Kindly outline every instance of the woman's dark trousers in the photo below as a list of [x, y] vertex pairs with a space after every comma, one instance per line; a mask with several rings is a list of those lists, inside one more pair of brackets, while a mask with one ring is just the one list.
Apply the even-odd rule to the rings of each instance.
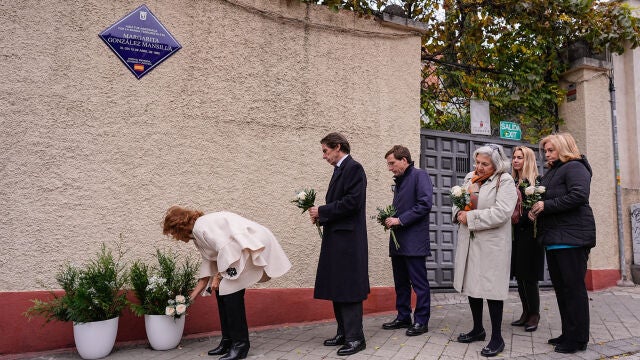
[[518, 279], [517, 281], [519, 297], [520, 297], [523, 307], [524, 313], [529, 315], [536, 314], [540, 313], [539, 309], [540, 305], [539, 291], [538, 280], [531, 280], [527, 279], [523, 280]]
[[249, 342], [248, 328], [246, 316], [244, 297], [245, 289], [243, 289], [234, 293], [226, 295], [220, 295], [218, 290], [215, 292], [218, 305], [218, 309], [221, 326], [222, 337], [230, 339], [234, 342]]
[[582, 247], [574, 248], [546, 250], [547, 261], [549, 272], [556, 295], [562, 326], [562, 335], [567, 344], [571, 346], [586, 344], [589, 340], [589, 302], [585, 282], [585, 278], [589, 253], [589, 249]]

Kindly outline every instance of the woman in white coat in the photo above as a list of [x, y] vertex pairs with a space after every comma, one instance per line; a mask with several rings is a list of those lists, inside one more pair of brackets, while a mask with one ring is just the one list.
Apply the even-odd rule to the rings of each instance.
[[486, 333], [482, 324], [483, 299], [487, 299], [492, 329], [491, 340], [481, 351], [481, 356], [492, 357], [503, 351], [505, 346], [501, 333], [503, 302], [508, 297], [511, 249], [511, 217], [517, 202], [517, 190], [513, 179], [509, 173], [509, 162], [500, 145], [488, 144], [479, 148], [474, 152], [475, 170], [466, 175], [462, 187], [470, 194], [471, 210], [463, 210], [453, 207], [453, 220], [459, 224], [454, 270], [454, 288], [462, 294], [468, 296], [473, 319], [473, 329], [467, 333], [462, 333], [457, 337], [458, 342], [466, 343], [485, 340]]
[[192, 240], [202, 257], [199, 279], [190, 296], [190, 301], [194, 302], [198, 294], [210, 294], [211, 290], [215, 290], [222, 333], [222, 338], [218, 347], [209, 351], [207, 355], [225, 355], [219, 360], [233, 360], [246, 358], [249, 348], [248, 329], [244, 301], [245, 288], [259, 282], [284, 275], [290, 268], [291, 264], [283, 250], [270, 230], [259, 224], [231, 212], [217, 212], [205, 214], [201, 211], [188, 209], [178, 206], [173, 206], [167, 210], [163, 226], [163, 233], [185, 242]]

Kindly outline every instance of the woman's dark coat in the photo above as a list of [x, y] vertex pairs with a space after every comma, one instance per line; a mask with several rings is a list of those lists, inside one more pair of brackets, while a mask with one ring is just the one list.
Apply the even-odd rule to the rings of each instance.
[[[534, 222], [528, 218], [529, 210], [523, 208], [521, 216], [518, 223], [513, 225], [513, 235], [511, 265], [511, 274], [518, 280], [523, 280], [540, 281], [544, 280], [544, 249], [539, 243], [534, 236]], [[524, 187], [520, 186], [518, 188], [521, 193], [523, 199], [525, 198]]]
[[552, 166], [544, 175], [541, 185], [547, 187], [544, 196], [544, 209], [538, 221], [538, 239], [542, 245], [570, 245], [591, 248], [596, 245], [596, 233], [595, 222], [592, 210], [589, 204], [590, 185], [592, 170], [584, 155], [581, 159], [571, 160], [564, 163], [559, 160], [555, 161]]
[[370, 290], [368, 272], [368, 249], [366, 219], [366, 189], [367, 181], [363, 166], [348, 156], [336, 170], [327, 190], [326, 204], [318, 208], [320, 225], [323, 225], [323, 236], [315, 283], [314, 298], [329, 300], [336, 302], [358, 302], [366, 299]]

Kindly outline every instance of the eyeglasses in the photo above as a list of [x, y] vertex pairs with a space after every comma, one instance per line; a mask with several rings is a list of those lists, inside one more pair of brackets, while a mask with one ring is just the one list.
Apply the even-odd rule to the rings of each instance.
[[498, 151], [499, 153], [499, 146], [495, 144], [486, 144], [484, 145], [490, 148], [494, 151]]

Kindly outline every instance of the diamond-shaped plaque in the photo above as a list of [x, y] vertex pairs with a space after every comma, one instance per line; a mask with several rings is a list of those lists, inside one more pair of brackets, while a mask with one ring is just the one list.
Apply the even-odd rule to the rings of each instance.
[[99, 34], [100, 38], [104, 41], [134, 75], [139, 79], [180, 49], [181, 45], [177, 41], [144, 4]]

